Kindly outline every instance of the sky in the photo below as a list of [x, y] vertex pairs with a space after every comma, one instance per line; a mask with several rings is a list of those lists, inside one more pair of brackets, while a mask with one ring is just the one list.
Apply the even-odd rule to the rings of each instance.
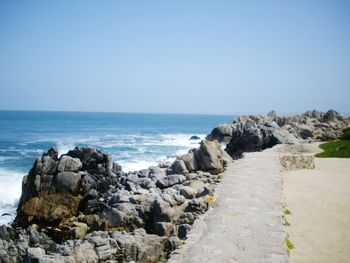
[[0, 109], [16, 110], [101, 111], [124, 112], [183, 113], [218, 114], [266, 113], [272, 109], [282, 113], [294, 113], [312, 109], [327, 110], [331, 108], [343, 112], [350, 112], [350, 1], [275, 0], [219, 1], [171, 1], [107, 1], [10, 1], [0, 0]]

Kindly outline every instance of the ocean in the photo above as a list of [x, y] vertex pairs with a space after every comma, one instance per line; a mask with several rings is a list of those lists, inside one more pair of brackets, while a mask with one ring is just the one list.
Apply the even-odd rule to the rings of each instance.
[[189, 140], [191, 136], [196, 135], [203, 139], [217, 125], [221, 123], [229, 123], [233, 122], [233, 116], [225, 115], [159, 114], [127, 113], [62, 112], [61, 112], [27, 111], [0, 111], [0, 224], [10, 223], [15, 218], [17, 203], [21, 194], [21, 185], [22, 177], [27, 174], [36, 158], [44, 153], [53, 146], [58, 148], [59, 154], [63, 154], [77, 146], [91, 146], [108, 153], [112, 154], [114, 160], [120, 164], [125, 172], [140, 170], [185, 153], [190, 149], [198, 146], [200, 140]]

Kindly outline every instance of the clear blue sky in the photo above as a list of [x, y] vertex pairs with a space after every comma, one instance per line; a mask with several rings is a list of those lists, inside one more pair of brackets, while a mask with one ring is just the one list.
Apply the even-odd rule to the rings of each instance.
[[160, 112], [229, 114], [258, 112], [265, 113], [271, 109], [286, 113], [298, 112], [316, 108], [322, 110], [333, 108], [342, 112], [350, 112], [350, 1], [297, 1], [202, 1], [128, 1], [0, 1], [0, 109], [55, 110], [138, 112]]

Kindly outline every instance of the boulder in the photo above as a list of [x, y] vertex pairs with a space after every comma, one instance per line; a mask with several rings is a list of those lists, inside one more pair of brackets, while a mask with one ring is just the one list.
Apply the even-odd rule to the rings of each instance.
[[72, 253], [73, 259], [76, 262], [99, 263], [99, 259], [94, 248], [95, 247], [93, 243], [85, 242], [84, 242], [80, 244], [79, 243], [75, 246], [74, 247], [74, 252]]
[[170, 187], [176, 184], [179, 184], [185, 181], [186, 179], [186, 177], [180, 174], [171, 174], [169, 175], [168, 175], [159, 179], [158, 180], [156, 184], [157, 186], [158, 187], [162, 189]]
[[176, 222], [178, 218], [179, 218], [183, 211], [186, 206], [186, 204], [183, 199], [179, 196], [175, 196], [167, 194], [163, 194], [160, 196], [158, 196], [155, 200], [153, 204], [153, 208], [152, 213], [154, 223], [155, 222]]
[[188, 153], [181, 156], [180, 159], [181, 160], [184, 162], [186, 169], [186, 170], [190, 172], [198, 170], [198, 168], [195, 156], [193, 151], [189, 151]]
[[185, 174], [189, 172], [184, 161], [180, 159], [176, 159], [170, 168], [171, 173], [180, 174]]
[[234, 130], [233, 129], [233, 125], [231, 124], [220, 124], [212, 130], [212, 132], [208, 135], [206, 139], [211, 141], [215, 140], [221, 143], [227, 144], [230, 141]]
[[80, 170], [82, 166], [82, 165], [81, 161], [77, 158], [73, 158], [69, 156], [62, 156], [60, 159], [58, 166], [58, 171], [61, 172], [76, 172]]
[[60, 172], [62, 173], [58, 173], [56, 179], [56, 192], [61, 192], [61, 193], [65, 192], [69, 192], [73, 194], [77, 194], [78, 193], [80, 184], [81, 176], [79, 173], [69, 172]]
[[112, 233], [112, 238], [118, 246], [117, 245], [116, 254], [123, 255], [116, 258], [120, 262], [132, 262], [130, 261], [139, 262], [166, 262], [168, 253], [171, 248], [171, 243], [165, 236], [161, 236], [149, 234], [148, 235], [144, 229], [137, 229], [131, 233], [117, 232]]
[[196, 158], [196, 162], [198, 166], [199, 169], [203, 171], [208, 171], [214, 174], [216, 174], [220, 173], [224, 171], [224, 168], [227, 164], [228, 163], [232, 161], [232, 160], [221, 148], [218, 142], [217, 141], [213, 141], [203, 140], [200, 145], [199, 149], [196, 149], [194, 152]]
[[58, 164], [58, 162], [51, 157], [49, 156], [43, 156], [42, 159], [42, 168], [41, 172], [44, 174], [48, 174], [52, 175], [55, 174]]
[[103, 164], [105, 168], [110, 168], [110, 163], [108, 160], [108, 155], [103, 153], [99, 151], [94, 148], [89, 147], [83, 148], [77, 147], [73, 150], [68, 152], [67, 155], [73, 158], [78, 158], [82, 163], [83, 169], [87, 169], [87, 170], [91, 169], [95, 169], [98, 165], [99, 164]]
[[187, 199], [192, 199], [196, 197], [197, 191], [191, 187], [187, 186], [180, 186], [178, 189], [179, 194], [183, 196]]

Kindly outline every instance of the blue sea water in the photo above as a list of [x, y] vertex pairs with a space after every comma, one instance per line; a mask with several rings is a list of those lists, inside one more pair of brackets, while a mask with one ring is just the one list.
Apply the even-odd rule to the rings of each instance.
[[[118, 113], [62, 112], [0, 111], [0, 220], [0, 224], [10, 222], [15, 215], [15, 209], [21, 193], [21, 184], [22, 178], [32, 166], [35, 159], [53, 146], [57, 147], [60, 155], [77, 146], [93, 146], [105, 152], [111, 153], [115, 161], [122, 165], [124, 171], [132, 171], [146, 168], [186, 152], [190, 149], [198, 146], [199, 140], [188, 140], [193, 134], [203, 138], [217, 125], [221, 123], [229, 123], [233, 122], [233, 116], [223, 115], [200, 115], [166, 114]], [[11, 215], [1, 216], [4, 212]]]

